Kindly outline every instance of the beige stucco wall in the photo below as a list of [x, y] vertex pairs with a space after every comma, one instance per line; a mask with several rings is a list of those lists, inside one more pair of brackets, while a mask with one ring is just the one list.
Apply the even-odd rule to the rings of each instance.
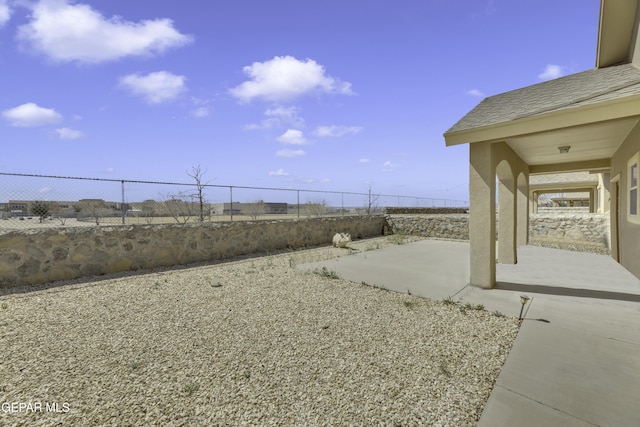
[[[628, 208], [628, 198], [629, 190], [628, 186], [629, 172], [627, 166], [628, 161], [637, 153], [640, 151], [640, 124], [636, 126], [616, 152], [612, 158], [611, 167], [611, 178], [616, 180], [619, 175], [620, 195], [619, 232], [619, 247], [620, 249], [619, 260], [622, 265], [636, 276], [640, 278], [640, 224], [629, 221], [627, 216]], [[612, 192], [611, 202], [612, 228], [615, 228], [615, 196]], [[612, 236], [612, 246], [615, 246], [615, 236]]]
[[230, 258], [247, 254], [299, 248], [330, 243], [335, 232], [348, 232], [354, 239], [381, 235], [385, 219], [381, 216], [352, 216], [336, 218], [216, 223], [197, 225], [141, 225], [64, 229], [26, 230], [0, 235], [0, 288], [40, 283], [142, 269], [148, 269]]

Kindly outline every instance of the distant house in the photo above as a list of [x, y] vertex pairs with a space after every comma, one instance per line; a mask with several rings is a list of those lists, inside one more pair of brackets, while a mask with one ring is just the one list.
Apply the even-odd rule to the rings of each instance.
[[602, 174], [603, 183], [609, 187], [609, 206], [611, 229], [611, 255], [636, 276], [640, 277], [640, 201], [638, 195], [638, 170], [640, 163], [640, 43], [639, 25], [640, 0], [601, 0], [595, 68], [582, 72], [486, 98], [444, 134], [446, 146], [469, 144], [470, 158], [470, 281], [472, 285], [488, 288], [495, 286], [496, 258], [495, 232], [496, 224], [496, 175], [498, 180], [499, 203], [498, 208], [500, 217], [498, 249], [500, 263], [517, 263], [517, 246], [527, 244], [530, 196], [530, 177], [543, 174], [585, 171]]
[[249, 215], [259, 213], [260, 215], [265, 214], [288, 214], [288, 204], [283, 202], [265, 202], [259, 201], [257, 202], [247, 203], [235, 202], [232, 204], [227, 202], [225, 203], [218, 203], [212, 204], [212, 208], [216, 214], [223, 215]]

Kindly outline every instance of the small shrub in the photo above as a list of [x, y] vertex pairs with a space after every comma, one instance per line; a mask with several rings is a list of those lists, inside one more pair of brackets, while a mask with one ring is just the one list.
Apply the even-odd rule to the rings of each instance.
[[507, 317], [504, 314], [496, 310], [496, 311], [493, 312], [493, 315], [500, 318]]
[[457, 305], [457, 302], [450, 296], [447, 297], [443, 299], [443, 303], [446, 305]]
[[394, 244], [399, 245], [405, 244], [408, 238], [407, 234], [399, 233], [391, 236], [389, 240]]
[[448, 369], [445, 363], [441, 363], [439, 366], [439, 370], [441, 374], [445, 375], [447, 377], [451, 377], [452, 374], [451, 373]]
[[138, 361], [134, 361], [129, 363], [128, 366], [131, 370], [137, 370], [143, 366], [143, 363]]
[[418, 303], [418, 302], [414, 300], [405, 301], [407, 300], [403, 301], [403, 305], [408, 308], [412, 308], [419, 304]]
[[326, 278], [333, 279], [338, 279], [340, 278], [336, 271], [331, 270], [329, 270], [324, 266], [319, 271], [318, 269], [314, 270], [314, 273]]
[[1, 307], [4, 311], [5, 310], [8, 308], [8, 304], [6, 303], [2, 303]]
[[191, 395], [199, 389], [199, 385], [195, 383], [188, 383], [183, 386], [182, 390], [185, 394], [189, 396]]

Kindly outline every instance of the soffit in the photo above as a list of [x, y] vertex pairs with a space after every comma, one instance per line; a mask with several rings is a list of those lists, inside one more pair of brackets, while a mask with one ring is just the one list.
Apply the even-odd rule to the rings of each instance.
[[[587, 124], [579, 126], [558, 129], [505, 139], [507, 143], [528, 165], [538, 165], [568, 163], [610, 158], [640, 120], [637, 116], [616, 120]], [[571, 147], [568, 153], [560, 153], [558, 147], [567, 146]]]
[[602, 0], [601, 5], [598, 40], [596, 60], [596, 67], [600, 68], [607, 67], [630, 61], [632, 42], [634, 37], [635, 23], [638, 4], [637, 0], [630, 1], [610, 0]]

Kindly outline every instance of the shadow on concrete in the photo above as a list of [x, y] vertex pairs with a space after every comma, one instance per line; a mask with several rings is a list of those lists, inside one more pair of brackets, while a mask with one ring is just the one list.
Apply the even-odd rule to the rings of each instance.
[[588, 289], [562, 287], [538, 285], [504, 282], [497, 282], [495, 289], [498, 289], [511, 291], [552, 295], [601, 299], [614, 300], [632, 302], [640, 302], [640, 294], [634, 294]]

